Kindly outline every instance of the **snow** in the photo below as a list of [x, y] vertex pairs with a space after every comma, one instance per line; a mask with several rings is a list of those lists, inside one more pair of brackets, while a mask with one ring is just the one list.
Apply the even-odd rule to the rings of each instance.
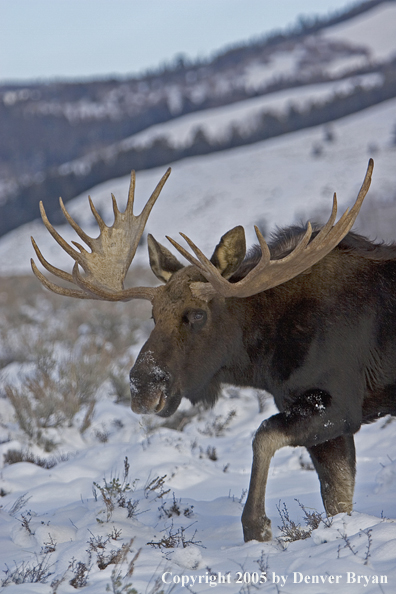
[[[189, 144], [198, 128], [202, 129], [210, 141], [221, 140], [228, 137], [232, 126], [236, 126], [241, 131], [247, 133], [253, 131], [257, 119], [265, 112], [269, 112], [279, 115], [285, 115], [292, 105], [299, 109], [303, 108], [309, 104], [325, 101], [336, 94], [348, 93], [357, 85], [371, 87], [381, 84], [381, 77], [378, 73], [361, 76], [356, 76], [333, 82], [299, 87], [265, 95], [232, 104], [224, 107], [209, 109], [181, 117], [176, 120], [153, 126], [122, 141], [121, 146], [125, 148], [138, 147], [144, 147], [150, 144], [157, 138], [166, 137], [169, 144], [176, 147]], [[262, 64], [259, 68], [265, 68]]]
[[247, 90], [256, 90], [263, 87], [270, 82], [280, 78], [287, 78], [296, 74], [296, 59], [298, 56], [298, 49], [297, 52], [279, 51], [275, 53], [270, 59], [270, 63], [253, 62], [247, 66], [244, 77], [245, 79], [245, 86]]
[[325, 29], [323, 37], [330, 40], [345, 41], [351, 44], [363, 45], [370, 50], [370, 58], [374, 61], [380, 61], [389, 59], [396, 55], [396, 6], [394, 2], [384, 2], [377, 7], [353, 19]]
[[[217, 586], [219, 592], [243, 592], [243, 583], [236, 583], [240, 571], [246, 579], [259, 571], [260, 557], [266, 565], [268, 584], [259, 586], [259, 592], [276, 580], [275, 576], [284, 576], [288, 592], [305, 593], [306, 582], [297, 583], [302, 577], [340, 575], [339, 591], [348, 593], [353, 575], [366, 575], [370, 581], [363, 591], [376, 594], [379, 585], [371, 583], [372, 576], [387, 576], [388, 584], [382, 584], [383, 592], [390, 592], [396, 575], [394, 562], [396, 545], [394, 482], [384, 480], [384, 470], [389, 469], [396, 456], [396, 425], [384, 419], [363, 428], [356, 436], [357, 458], [357, 479], [353, 513], [337, 515], [329, 526], [321, 523], [308, 539], [283, 544], [278, 540], [280, 520], [277, 509], [285, 503], [292, 519], [304, 526], [301, 509], [295, 499], [311, 511], [323, 512], [316, 472], [302, 469], [299, 460], [304, 448], [285, 448], [277, 453], [271, 465], [267, 494], [267, 512], [272, 521], [274, 540], [266, 543], [243, 542], [240, 520], [243, 495], [248, 486], [251, 458], [251, 437], [261, 420], [276, 411], [270, 399], [263, 414], [258, 414], [254, 390], [242, 390], [239, 395], [227, 389], [214, 410], [185, 427], [182, 433], [162, 428], [148, 436], [139, 418], [123, 406], [104, 402], [109, 426], [112, 418], [122, 418], [123, 428], [102, 444], [94, 443], [93, 432], [102, 423], [100, 405], [91, 430], [84, 438], [85, 442], [70, 449], [70, 459], [48, 470], [26, 463], [3, 466], [1, 486], [8, 494], [2, 498], [0, 544], [1, 570], [34, 561], [51, 539], [56, 544], [48, 559], [52, 575], [48, 581], [67, 575], [58, 592], [74, 592], [68, 582], [74, 576], [69, 566], [72, 557], [88, 564], [89, 540], [107, 537], [115, 529], [121, 532], [120, 538], [106, 545], [106, 553], [134, 539], [128, 561], [141, 549], [132, 577], [122, 583], [132, 583], [138, 592], [146, 592], [149, 581], [164, 575], [165, 583], [176, 579], [174, 592], [185, 592], [181, 579], [183, 575], [195, 593], [208, 592], [208, 575], [230, 576], [230, 581]], [[123, 476], [123, 461], [127, 455], [130, 465], [128, 483], [138, 482], [127, 496], [137, 503], [137, 514], [128, 519], [126, 509], [116, 506], [109, 517], [97, 486], [95, 499], [93, 487]], [[114, 564], [99, 570], [94, 553], [85, 593], [105, 592]], [[221, 436], [208, 435], [207, 427], [219, 415], [226, 417], [230, 410], [236, 410], [236, 414]], [[152, 545], [171, 533], [184, 535], [185, 549], [181, 544], [162, 550]], [[13, 585], [12, 592], [52, 592], [48, 583]], [[165, 476], [163, 488], [145, 492], [145, 488], [154, 478]], [[217, 460], [213, 461], [203, 455], [208, 446], [216, 448]], [[334, 585], [327, 581], [313, 592], [333, 592]], [[11, 510], [20, 497], [25, 497], [25, 504], [15, 513]], [[176, 502], [180, 515], [165, 512]], [[29, 533], [22, 524], [23, 516], [29, 519]], [[128, 566], [124, 564], [120, 568], [123, 576]], [[1, 448], [4, 452], [10, 444], [2, 444]], [[162, 498], [160, 492], [169, 490]]]

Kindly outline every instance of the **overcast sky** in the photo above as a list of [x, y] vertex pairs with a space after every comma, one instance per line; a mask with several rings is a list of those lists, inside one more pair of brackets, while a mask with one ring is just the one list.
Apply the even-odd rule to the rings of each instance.
[[275, 29], [284, 29], [295, 23], [300, 15], [326, 14], [354, 3], [347, 0], [0, 0], [0, 83], [53, 78], [74, 79], [135, 74], [169, 61], [180, 53], [192, 58], [207, 57], [223, 47], [256, 37]]

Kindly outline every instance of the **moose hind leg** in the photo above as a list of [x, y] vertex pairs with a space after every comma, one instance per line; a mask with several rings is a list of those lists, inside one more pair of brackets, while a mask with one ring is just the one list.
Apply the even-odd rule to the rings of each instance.
[[323, 502], [327, 515], [332, 516], [342, 512], [351, 513], [353, 505], [353, 496], [355, 480], [355, 448], [353, 435], [342, 435], [334, 439], [329, 440], [323, 443], [307, 448], [319, 477]]

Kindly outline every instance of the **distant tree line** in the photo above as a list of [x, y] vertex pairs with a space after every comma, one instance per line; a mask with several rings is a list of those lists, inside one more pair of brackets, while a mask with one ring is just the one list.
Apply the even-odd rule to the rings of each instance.
[[[239, 64], [251, 55], [256, 55], [258, 51], [273, 47], [286, 41], [296, 40], [307, 35], [314, 34], [325, 28], [339, 24], [366, 12], [388, 1], [395, 2], [396, 0], [363, 0], [348, 4], [345, 8], [339, 9], [327, 15], [310, 17], [300, 16], [295, 24], [285, 31], [275, 31], [261, 36], [257, 39], [237, 44], [225, 51], [220, 52], [210, 59], [210, 67], [214, 69]], [[178, 55], [171, 64], [165, 64], [158, 68], [147, 71], [147, 77], [155, 77], [164, 73], [176, 75], [192, 69], [199, 69], [208, 64], [208, 60], [199, 59], [192, 61], [182, 55]]]
[[[29, 177], [47, 175], [49, 169], [96, 151], [158, 123], [166, 122], [178, 116], [297, 86], [321, 82], [330, 78], [317, 70], [307, 78], [300, 79], [298, 74], [293, 78], [271, 80], [261, 89], [246, 88], [244, 84], [233, 86], [221, 93], [216, 91], [216, 80], [233, 76], [234, 69], [257, 57], [266, 60], [277, 45], [295, 40], [317, 32], [323, 28], [339, 23], [373, 8], [386, 0], [365, 0], [325, 17], [301, 18], [295, 26], [284, 32], [276, 32], [231, 48], [210, 59], [190, 61], [180, 55], [170, 64], [136, 77], [68, 83], [62, 82], [52, 82], [47, 84], [13, 85], [0, 85], [1, 99], [8, 93], [25, 93], [25, 98], [15, 103], [0, 101], [0, 181], [13, 179], [13, 188], [22, 181], [29, 183]], [[75, 121], [68, 116], [67, 109], [77, 112], [80, 107], [83, 111], [84, 104], [92, 108], [104, 109], [99, 117], [81, 117]], [[175, 114], [169, 106], [169, 98], [164, 91], [175, 85], [180, 96], [179, 110]], [[204, 81], [209, 81], [206, 94], [198, 101], [191, 98]], [[355, 71], [356, 75], [369, 71], [368, 67]]]

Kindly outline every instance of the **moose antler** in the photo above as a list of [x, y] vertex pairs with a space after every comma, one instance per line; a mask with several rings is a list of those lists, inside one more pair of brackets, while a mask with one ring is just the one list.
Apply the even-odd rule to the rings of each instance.
[[[78, 243], [72, 240], [78, 251], [68, 244], [59, 234], [48, 220], [43, 204], [40, 201], [40, 211], [45, 226], [56, 241], [75, 261], [72, 275], [53, 266], [44, 258], [33, 238], [31, 238], [34, 249], [41, 264], [50, 272], [56, 276], [79, 287], [74, 289], [59, 286], [51, 282], [40, 272], [32, 259], [31, 264], [34, 273], [44, 286], [57, 294], [85, 299], [97, 299], [109, 301], [126, 301], [136, 298], [152, 300], [157, 288], [147, 287], [136, 287], [125, 290], [123, 285], [126, 275], [135, 253], [149, 215], [171, 171], [169, 167], [138, 217], [133, 214], [133, 209], [135, 186], [135, 172], [132, 171], [127, 205], [123, 214], [119, 210], [114, 195], [112, 194], [114, 217], [114, 224], [109, 227], [105, 224], [95, 208], [89, 196], [89, 203], [93, 214], [99, 226], [100, 232], [98, 238], [90, 238], [69, 215], [60, 197], [60, 206], [67, 221], [89, 248], [90, 252]], [[79, 266], [84, 270], [85, 276], [80, 273]]]
[[269, 249], [262, 235], [256, 226], [255, 229], [262, 253], [259, 263], [242, 279], [236, 283], [232, 283], [222, 277], [218, 269], [210, 262], [196, 245], [187, 236], [181, 234], [195, 254], [198, 259], [194, 257], [175, 241], [168, 237], [174, 247], [192, 264], [197, 267], [210, 284], [204, 283], [195, 283], [191, 290], [195, 296], [207, 300], [218, 294], [224, 297], [248, 297], [286, 282], [311, 267], [329, 253], [345, 236], [353, 226], [361, 206], [370, 186], [374, 162], [370, 159], [364, 180], [354, 205], [344, 213], [334, 226], [337, 210], [336, 194], [334, 194], [332, 211], [328, 221], [311, 241], [312, 231], [311, 223], [307, 223], [307, 229], [303, 238], [293, 251], [285, 257], [279, 260], [271, 260]]

